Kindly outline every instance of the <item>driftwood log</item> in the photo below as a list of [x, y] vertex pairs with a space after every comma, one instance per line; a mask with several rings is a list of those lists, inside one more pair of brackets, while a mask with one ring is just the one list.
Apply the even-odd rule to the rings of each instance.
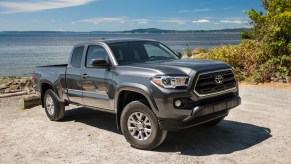
[[23, 106], [23, 109], [26, 109], [31, 108], [36, 106], [41, 105], [41, 101], [39, 95], [34, 94], [32, 95], [28, 95], [23, 98], [23, 104], [22, 102]]
[[4, 94], [0, 94], [0, 98], [2, 98], [16, 96], [26, 95], [27, 93], [27, 91], [19, 91], [21, 92], [10, 93]]

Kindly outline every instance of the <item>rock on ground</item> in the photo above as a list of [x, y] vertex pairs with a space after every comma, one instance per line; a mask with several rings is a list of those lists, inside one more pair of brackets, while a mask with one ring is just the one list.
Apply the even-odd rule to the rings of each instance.
[[27, 91], [28, 93], [33, 92], [32, 88], [33, 82], [31, 78], [29, 77], [18, 77], [12, 76], [10, 77], [4, 77], [0, 79], [0, 94], [14, 93], [17, 92], [23, 91]]

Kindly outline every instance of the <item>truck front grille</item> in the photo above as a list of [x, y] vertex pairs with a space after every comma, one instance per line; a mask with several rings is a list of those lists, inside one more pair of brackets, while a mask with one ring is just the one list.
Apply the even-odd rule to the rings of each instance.
[[224, 93], [232, 90], [236, 90], [236, 81], [233, 73], [232, 70], [220, 70], [222, 71], [218, 71], [203, 73], [199, 74], [195, 85], [194, 90], [199, 96], [206, 96], [216, 94]]

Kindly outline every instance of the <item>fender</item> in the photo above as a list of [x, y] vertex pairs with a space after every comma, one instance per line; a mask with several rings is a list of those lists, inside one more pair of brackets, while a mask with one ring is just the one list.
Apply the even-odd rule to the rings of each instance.
[[150, 105], [154, 113], [156, 113], [158, 110], [158, 108], [150, 91], [147, 87], [141, 84], [135, 83], [123, 83], [119, 85], [118, 84], [116, 91], [115, 98], [114, 109], [117, 114], [118, 110], [118, 107], [117, 109], [118, 103], [118, 98], [121, 92], [124, 91], [131, 91], [136, 92], [141, 94], [146, 98]]
[[53, 94], [55, 94], [55, 97], [59, 100], [58, 101], [62, 102], [64, 100], [62, 100], [58, 97], [60, 96], [56, 94], [57, 92], [56, 93], [56, 88], [54, 86], [50, 81], [42, 79], [42, 80], [39, 81], [40, 86], [39, 91], [40, 89], [41, 98], [41, 102], [43, 107], [43, 98], [45, 93], [42, 91], [43, 86], [42, 88], [43, 83], [44, 84], [46, 84], [50, 85], [53, 91]]
[[158, 112], [158, 109], [153, 97], [149, 89], [145, 86], [141, 84], [135, 83], [123, 83], [119, 85], [118, 84], [116, 91], [115, 97], [114, 110], [116, 114], [116, 120], [117, 128], [120, 129], [120, 120], [118, 112], [118, 107], [117, 109], [118, 104], [118, 100], [119, 96], [122, 91], [131, 91], [136, 92], [141, 94], [146, 98], [149, 103], [151, 107], [151, 108], [155, 114]]

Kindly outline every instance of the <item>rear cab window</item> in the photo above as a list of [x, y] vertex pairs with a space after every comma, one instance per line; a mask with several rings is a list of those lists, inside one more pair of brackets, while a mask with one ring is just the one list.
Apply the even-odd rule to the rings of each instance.
[[77, 68], [81, 68], [81, 64], [84, 48], [84, 46], [78, 46], [80, 47], [75, 47], [73, 51], [72, 57], [71, 58], [71, 62], [70, 62], [72, 66], [73, 67]]

